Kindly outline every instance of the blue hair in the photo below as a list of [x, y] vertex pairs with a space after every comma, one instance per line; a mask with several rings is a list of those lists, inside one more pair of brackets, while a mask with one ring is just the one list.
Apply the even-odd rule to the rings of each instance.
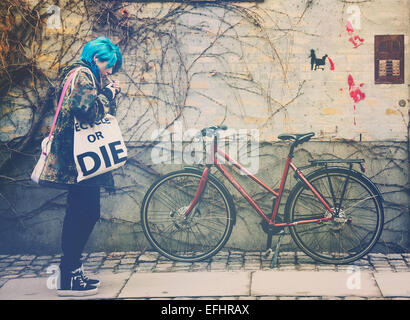
[[107, 68], [113, 68], [111, 73], [116, 73], [120, 69], [122, 65], [122, 55], [119, 48], [114, 44], [108, 38], [104, 37], [98, 37], [88, 42], [84, 47], [81, 56], [81, 60], [82, 60], [90, 65], [91, 69], [96, 76], [100, 79], [100, 71], [94, 60], [95, 56], [99, 61], [103, 62], [107, 61]]

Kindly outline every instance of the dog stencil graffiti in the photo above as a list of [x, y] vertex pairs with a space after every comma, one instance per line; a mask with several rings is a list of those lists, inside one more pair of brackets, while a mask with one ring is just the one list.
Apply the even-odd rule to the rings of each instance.
[[328, 59], [331, 66], [331, 70], [334, 70], [334, 65], [332, 61], [328, 56], [326, 53], [322, 58], [317, 58], [316, 55], [315, 50], [311, 49], [311, 53], [309, 57], [307, 58], [311, 58], [311, 70], [315, 70], [320, 69], [324, 70], [324, 66], [326, 65], [326, 59]]

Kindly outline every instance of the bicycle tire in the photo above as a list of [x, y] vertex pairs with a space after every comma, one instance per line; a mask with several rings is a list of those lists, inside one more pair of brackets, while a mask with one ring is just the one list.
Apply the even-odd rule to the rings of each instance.
[[[183, 213], [192, 200], [201, 179], [201, 173], [185, 170], [180, 170], [166, 174], [151, 185], [144, 197], [141, 208], [141, 220], [144, 233], [148, 241], [159, 253], [172, 260], [183, 262], [198, 262], [209, 258], [216, 254], [223, 247], [230, 237], [234, 223], [235, 215], [232, 198], [226, 189], [213, 175], [209, 174], [207, 183], [200, 201], [188, 219], [183, 219]], [[219, 205], [221, 210], [217, 211]], [[190, 239], [190, 232], [193, 237]]]
[[[324, 263], [337, 264], [346, 264], [361, 258], [371, 250], [377, 242], [382, 232], [384, 223], [384, 215], [381, 195], [376, 186], [366, 177], [357, 171], [341, 167], [331, 167], [315, 171], [308, 175], [307, 179], [317, 190], [333, 210], [339, 211], [338, 217], [331, 221], [319, 223], [294, 225], [289, 227], [291, 237], [301, 250], [313, 259]], [[313, 194], [304, 182], [300, 181], [291, 191], [285, 210], [285, 218], [287, 222], [296, 222], [301, 220], [327, 217], [332, 214], [326, 210], [324, 206]], [[340, 199], [343, 194], [343, 187], [345, 191], [343, 200]]]

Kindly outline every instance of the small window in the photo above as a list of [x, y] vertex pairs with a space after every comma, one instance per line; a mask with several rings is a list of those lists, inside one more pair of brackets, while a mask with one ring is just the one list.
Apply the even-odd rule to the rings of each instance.
[[375, 37], [375, 84], [404, 84], [404, 35], [379, 35]]
[[393, 41], [392, 44], [393, 44], [392, 46], [392, 50], [397, 52], [398, 51], [400, 50], [400, 43], [397, 41]]
[[379, 47], [379, 51], [382, 52], [388, 52], [389, 50], [389, 45], [388, 47], [389, 42], [385, 41], [383, 42], [381, 42]]

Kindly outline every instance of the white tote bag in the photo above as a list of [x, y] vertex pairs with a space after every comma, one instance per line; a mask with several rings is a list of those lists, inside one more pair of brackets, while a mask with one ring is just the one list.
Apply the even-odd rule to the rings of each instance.
[[127, 159], [127, 150], [117, 121], [114, 116], [107, 114], [102, 120], [97, 122], [92, 125], [85, 123], [80, 123], [75, 117], [74, 122], [74, 158], [78, 174], [77, 178], [77, 182], [88, 179], [115, 169], [124, 165]]

